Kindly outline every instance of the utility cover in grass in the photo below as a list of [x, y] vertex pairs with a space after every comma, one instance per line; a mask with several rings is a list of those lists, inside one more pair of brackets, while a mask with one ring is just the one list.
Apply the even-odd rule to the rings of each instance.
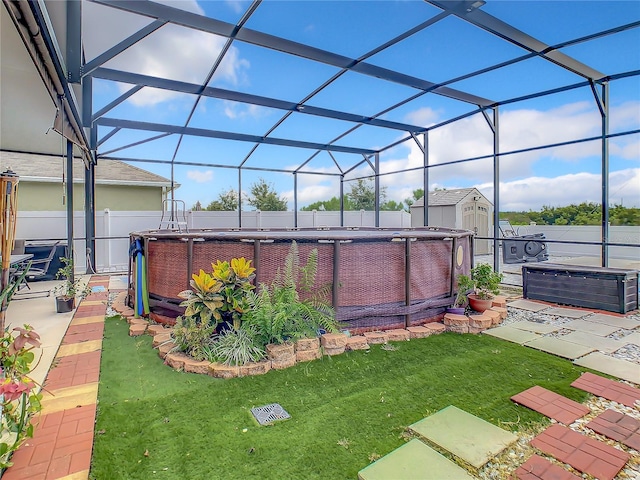
[[290, 415], [284, 410], [282, 406], [276, 403], [259, 407], [255, 407], [250, 410], [258, 422], [262, 425], [266, 425], [278, 420], [285, 420], [290, 418]]
[[410, 429], [427, 440], [451, 453], [477, 469], [481, 467], [493, 457], [498, 454], [518, 439], [515, 435], [464, 411], [454, 406], [449, 406], [436, 413], [411, 425]]
[[444, 479], [453, 480], [468, 480], [474, 478], [463, 469], [417, 439], [413, 439], [360, 471], [358, 475], [358, 480], [378, 480], [401, 479], [424, 480], [440, 480]]

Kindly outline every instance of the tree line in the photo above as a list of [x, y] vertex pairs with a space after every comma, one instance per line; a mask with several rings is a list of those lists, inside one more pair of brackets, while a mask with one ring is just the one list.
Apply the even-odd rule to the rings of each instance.
[[[500, 212], [500, 219], [509, 220], [512, 225], [527, 225], [533, 222], [539, 225], [600, 225], [602, 221], [601, 208], [601, 204], [592, 202], [583, 202], [579, 204], [573, 204], [561, 207], [543, 206], [541, 211], [515, 212]], [[619, 205], [614, 205], [609, 208], [609, 221], [611, 225], [622, 226], [635, 226], [640, 225], [640, 208], [633, 207], [629, 208]]]
[[[249, 193], [244, 196], [245, 202], [257, 210], [266, 211], [287, 211], [287, 199], [279, 196], [273, 185], [261, 178], [250, 186]], [[352, 184], [349, 192], [344, 195], [343, 200], [344, 210], [375, 210], [375, 187], [372, 179], [358, 179]], [[198, 201], [191, 210], [226, 211], [237, 211], [239, 196], [237, 190], [229, 189], [220, 193], [217, 199], [204, 206]], [[382, 187], [380, 193], [380, 210], [387, 211], [408, 211], [411, 204], [416, 200], [422, 197], [424, 193], [423, 189], [414, 190], [412, 199], [406, 199], [403, 203], [387, 199], [386, 187]], [[338, 196], [330, 199], [316, 202], [301, 208], [302, 211], [340, 211], [340, 200]]]
[[[534, 222], [539, 225], [601, 225], [601, 207], [599, 203], [584, 202], [579, 204], [573, 204], [561, 207], [543, 206], [541, 211], [500, 212], [500, 219], [508, 220], [514, 225], [528, 225]], [[279, 196], [273, 185], [261, 178], [251, 185], [249, 192], [244, 198], [247, 204], [259, 211], [287, 211], [287, 199]], [[375, 210], [375, 187], [372, 179], [359, 179], [351, 184], [350, 191], [343, 196], [343, 207], [345, 211]], [[217, 199], [205, 206], [198, 202], [191, 208], [195, 210], [224, 211], [237, 211], [239, 198], [237, 190], [229, 189], [219, 194]], [[609, 210], [609, 218], [611, 225], [640, 225], [640, 208], [628, 208], [621, 205], [613, 205]], [[412, 204], [424, 196], [424, 189], [413, 190], [412, 197], [400, 202], [387, 199], [386, 186], [380, 189], [380, 211], [409, 211]], [[327, 200], [318, 201], [301, 208], [302, 211], [340, 211], [340, 198], [335, 196]]]

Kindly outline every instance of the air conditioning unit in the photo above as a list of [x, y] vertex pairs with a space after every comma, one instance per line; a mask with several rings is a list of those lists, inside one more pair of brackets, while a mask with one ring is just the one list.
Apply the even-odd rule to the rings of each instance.
[[503, 238], [502, 243], [503, 263], [510, 264], [545, 261], [549, 259], [546, 242], [542, 241], [546, 238], [543, 233], [526, 235], [507, 238]]

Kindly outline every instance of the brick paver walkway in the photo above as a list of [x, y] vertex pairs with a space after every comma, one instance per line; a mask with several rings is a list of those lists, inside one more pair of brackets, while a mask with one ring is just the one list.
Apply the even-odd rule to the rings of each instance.
[[103, 287], [103, 291], [93, 293], [80, 303], [67, 330], [44, 384], [43, 397], [43, 410], [35, 422], [34, 436], [25, 443], [12, 457], [13, 465], [3, 474], [3, 480], [86, 480], [89, 474], [94, 434], [101, 350], [105, 315], [107, 306], [109, 276], [93, 275], [89, 283], [91, 287]]
[[511, 400], [519, 404], [527, 407], [566, 425], [569, 425], [579, 418], [590, 412], [590, 409], [586, 406], [539, 386], [534, 386], [512, 397]]
[[635, 450], [640, 451], [640, 421], [632, 417], [616, 411], [608, 409], [586, 425], [596, 432], [615, 440]]
[[516, 478], [523, 480], [578, 480], [582, 478], [570, 472], [544, 458], [534, 454], [522, 465], [515, 472]]
[[531, 441], [531, 445], [584, 473], [592, 475], [600, 480], [612, 480], [623, 467], [629, 459], [630, 455], [596, 440], [585, 436], [566, 427], [556, 424], [549, 427]]
[[628, 406], [633, 407], [635, 402], [640, 402], [640, 389], [634, 388], [626, 384], [612, 380], [587, 372], [573, 382], [571, 386], [578, 388], [593, 394]]

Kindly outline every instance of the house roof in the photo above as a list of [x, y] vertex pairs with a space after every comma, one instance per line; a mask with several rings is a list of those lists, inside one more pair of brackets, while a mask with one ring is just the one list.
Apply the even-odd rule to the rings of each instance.
[[[63, 157], [59, 156], [4, 151], [0, 151], [0, 171], [4, 171], [9, 168], [20, 176], [21, 180], [47, 182], [62, 182], [65, 166]], [[107, 162], [100, 162], [95, 166], [96, 184], [106, 184], [139, 186], [170, 187], [171, 183], [169, 179], [117, 160], [111, 160]], [[75, 183], [84, 183], [84, 162], [79, 158], [74, 158], [73, 167], [73, 178]]]
[[[463, 188], [461, 189], [452, 189], [438, 190], [429, 192], [429, 206], [444, 206], [455, 205], [459, 203], [471, 193], [481, 195], [487, 200], [481, 192], [475, 188]], [[424, 197], [412, 203], [412, 207], [424, 207]]]

